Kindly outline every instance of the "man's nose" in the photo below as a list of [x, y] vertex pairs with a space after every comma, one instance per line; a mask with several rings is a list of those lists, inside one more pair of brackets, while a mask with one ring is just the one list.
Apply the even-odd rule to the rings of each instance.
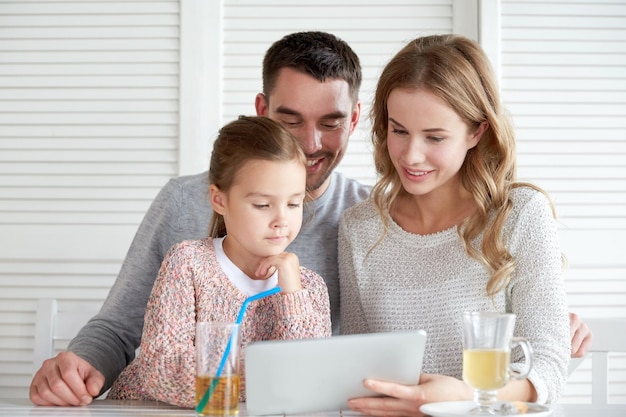
[[321, 150], [322, 146], [321, 140], [322, 138], [322, 132], [315, 126], [308, 126], [302, 130], [302, 134], [300, 138], [299, 138], [302, 143], [305, 153], [309, 154], [313, 154], [318, 151]]

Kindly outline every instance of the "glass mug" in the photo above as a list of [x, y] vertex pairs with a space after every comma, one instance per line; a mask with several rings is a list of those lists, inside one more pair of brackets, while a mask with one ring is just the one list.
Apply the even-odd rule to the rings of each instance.
[[[516, 314], [505, 314], [486, 312], [464, 312], [463, 317], [463, 380], [474, 389], [474, 401], [478, 407], [471, 410], [471, 414], [480, 415], [499, 415], [499, 411], [493, 407], [497, 399], [497, 390], [505, 386], [510, 379], [523, 379], [527, 377], [532, 367], [533, 355], [531, 345], [525, 338], [513, 337]], [[519, 345], [522, 349], [525, 357], [525, 368], [519, 373], [513, 372], [510, 368], [510, 356], [511, 348]]]

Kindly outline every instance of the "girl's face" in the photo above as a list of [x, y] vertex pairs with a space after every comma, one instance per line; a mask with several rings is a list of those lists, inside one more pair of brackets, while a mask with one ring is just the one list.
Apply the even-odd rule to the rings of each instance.
[[228, 246], [229, 256], [237, 265], [236, 258], [246, 263], [252, 260], [282, 253], [294, 239], [301, 228], [306, 182], [306, 167], [297, 161], [282, 162], [262, 160], [249, 160], [239, 170], [229, 191], [223, 193], [211, 184], [211, 200], [215, 211], [223, 215], [228, 236], [225, 242]]
[[410, 194], [417, 196], [425, 196], [433, 192], [439, 192], [444, 188], [455, 192], [460, 185], [458, 181], [458, 173], [463, 163], [468, 150], [476, 146], [487, 125], [486, 121], [474, 132], [469, 132], [468, 127], [458, 114], [443, 101], [426, 89], [393, 89], [388, 100], [388, 139], [387, 146], [390, 157], [398, 174], [404, 189]]

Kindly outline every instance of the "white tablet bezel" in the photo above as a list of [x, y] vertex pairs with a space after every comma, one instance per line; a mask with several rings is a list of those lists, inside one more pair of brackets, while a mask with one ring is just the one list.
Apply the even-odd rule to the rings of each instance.
[[245, 348], [247, 412], [254, 415], [305, 413], [347, 409], [347, 401], [351, 398], [376, 395], [362, 386], [365, 378], [373, 378], [407, 384], [418, 384], [427, 334], [421, 330], [412, 331], [335, 336], [328, 338], [253, 342]]

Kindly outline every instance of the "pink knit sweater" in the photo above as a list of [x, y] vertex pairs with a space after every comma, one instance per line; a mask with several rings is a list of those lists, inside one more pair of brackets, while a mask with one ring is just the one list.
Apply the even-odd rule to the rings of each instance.
[[[173, 246], [164, 258], [147, 305], [139, 355], [123, 370], [113, 386], [107, 398], [157, 400], [184, 407], [194, 408], [195, 404], [195, 324], [199, 321], [235, 322], [240, 308], [246, 298], [224, 274], [216, 258], [212, 238], [182, 242]], [[327, 288], [322, 278], [311, 270], [301, 267], [302, 291], [289, 294], [281, 293], [250, 303], [240, 327], [240, 365], [241, 387], [240, 401], [245, 401], [245, 370], [243, 362], [245, 346], [251, 341], [327, 337], [331, 335], [330, 309]]]

